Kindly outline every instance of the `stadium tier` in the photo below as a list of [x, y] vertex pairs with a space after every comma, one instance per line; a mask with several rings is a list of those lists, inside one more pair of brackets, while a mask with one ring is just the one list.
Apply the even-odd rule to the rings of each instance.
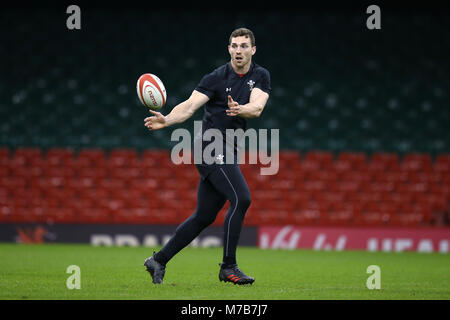
[[[244, 222], [248, 225], [281, 225], [285, 224], [365, 226], [441, 226], [446, 224], [450, 195], [450, 155], [441, 155], [434, 160], [427, 154], [407, 154], [400, 158], [394, 153], [375, 153], [369, 158], [363, 153], [342, 152], [335, 157], [331, 152], [313, 151], [303, 154], [293, 151], [285, 151], [280, 154], [280, 171], [276, 176], [259, 175], [260, 165], [241, 165], [254, 198]], [[85, 223], [177, 224], [195, 211], [196, 201], [196, 190], [199, 176], [193, 165], [173, 165], [168, 150], [149, 150], [139, 153], [132, 149], [116, 149], [106, 152], [102, 149], [83, 149], [78, 152], [68, 149], [50, 149], [44, 153], [41, 149], [19, 148], [12, 154], [6, 149], [1, 149], [0, 192], [0, 222]], [[216, 220], [215, 224], [221, 224], [228, 205], [226, 205]]]
[[[174, 145], [170, 140], [171, 129], [149, 134], [143, 124], [143, 118], [150, 114], [138, 100], [135, 87], [139, 75], [148, 72], [158, 75], [166, 86], [168, 104], [161, 110], [165, 115], [173, 106], [187, 98], [203, 76], [228, 60], [227, 43], [230, 32], [237, 26], [251, 26], [256, 36], [257, 51], [254, 61], [270, 70], [272, 81], [272, 92], [269, 102], [260, 118], [249, 121], [249, 128], [280, 128], [280, 148], [306, 151], [317, 149], [339, 152], [351, 150], [369, 153], [380, 151], [403, 153], [420, 152], [435, 154], [450, 152], [449, 72], [450, 38], [443, 35], [442, 30], [447, 30], [449, 23], [447, 17], [419, 13], [403, 14], [396, 12], [383, 15], [383, 28], [372, 33], [365, 26], [365, 13], [351, 12], [236, 12], [156, 11], [128, 11], [122, 12], [81, 8], [83, 13], [81, 30], [71, 31], [65, 27], [64, 13], [56, 11], [1, 12], [0, 37], [4, 49], [0, 50], [3, 69], [0, 75], [0, 146], [12, 148], [23, 147], [124, 148], [168, 148]], [[198, 110], [193, 119], [200, 119], [203, 113]], [[192, 120], [182, 125], [192, 130]], [[204, 25], [215, 26], [205, 31]]]

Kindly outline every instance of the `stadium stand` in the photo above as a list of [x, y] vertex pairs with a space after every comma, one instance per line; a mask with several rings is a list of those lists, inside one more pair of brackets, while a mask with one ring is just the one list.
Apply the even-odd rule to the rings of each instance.
[[[148, 150], [140, 154], [131, 149], [113, 149], [108, 152], [98, 149], [82, 149], [76, 153], [69, 149], [53, 148], [44, 153], [39, 149], [18, 148], [11, 154], [4, 147], [1, 151], [0, 204], [1, 211], [0, 222], [118, 223], [176, 223], [194, 211], [196, 203], [196, 185], [199, 177], [193, 165], [185, 164], [175, 166], [169, 161], [169, 150]], [[261, 165], [243, 165], [243, 170], [253, 194], [254, 201], [249, 210], [246, 223], [250, 225], [267, 224], [419, 226], [443, 225], [450, 198], [450, 156], [441, 156], [431, 163], [427, 154], [405, 154], [400, 160], [395, 154], [377, 153], [366, 159], [364, 154], [344, 152], [335, 157], [330, 158], [331, 153], [311, 151], [303, 155], [295, 152], [280, 153], [280, 174], [272, 176], [260, 176], [257, 170]]]
[[[135, 11], [123, 13], [100, 10], [85, 12], [81, 31], [68, 31], [59, 12], [31, 12], [3, 11], [0, 18], [1, 59], [4, 63], [0, 87], [0, 222], [177, 224], [195, 209], [198, 174], [193, 165], [176, 166], [170, 162], [169, 149], [176, 143], [170, 140], [171, 129], [149, 133], [143, 125], [143, 118], [149, 114], [138, 101], [135, 90], [136, 79], [144, 72], [156, 73], [164, 82], [168, 92], [168, 105], [163, 113], [188, 96], [202, 76], [227, 60], [226, 44], [230, 31], [238, 26], [247, 25], [256, 33], [258, 51], [254, 61], [271, 70], [273, 92], [261, 118], [249, 120], [249, 128], [280, 128], [280, 172], [274, 176], [259, 176], [259, 166], [242, 165], [254, 199], [244, 222], [248, 225], [270, 224], [373, 226], [440, 226], [449, 224], [450, 196], [450, 159], [449, 58], [450, 38], [439, 32], [448, 28], [449, 20], [442, 16], [426, 14], [383, 16], [383, 30], [370, 34], [359, 16], [351, 13], [273, 12], [260, 23], [262, 17], [246, 11], [229, 15], [159, 11], [151, 14]], [[221, 224], [227, 205], [214, 223]], [[148, 38], [148, 30], [155, 30], [151, 41], [141, 41]], [[188, 121], [184, 126], [192, 131], [194, 121]], [[216, 26], [206, 31], [201, 26], [207, 24]], [[203, 114], [199, 110], [193, 120], [199, 120]], [[158, 43], [156, 51], [151, 43]]]

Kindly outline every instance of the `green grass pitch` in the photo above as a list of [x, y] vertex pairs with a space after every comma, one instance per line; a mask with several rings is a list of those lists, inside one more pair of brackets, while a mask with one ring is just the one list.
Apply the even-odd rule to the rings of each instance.
[[[243, 247], [238, 247], [238, 263], [242, 270], [256, 279], [254, 285], [240, 286], [218, 281], [218, 271], [222, 252], [221, 248], [186, 248], [171, 260], [167, 267], [165, 281], [162, 285], [154, 285], [143, 264], [144, 260], [159, 248], [134, 247], [95, 247], [88, 245], [62, 245], [50, 244], [40, 245], [0, 244], [0, 300], [41, 299], [45, 300], [74, 299], [99, 299], [203, 300], [290, 300], [393, 299], [431, 299], [450, 300], [450, 255], [437, 253], [429, 254], [411, 252], [395, 253], [356, 251], [268, 250]], [[378, 265], [381, 271], [381, 289], [369, 290], [366, 286], [367, 278], [372, 275], [366, 272], [369, 265]], [[69, 290], [66, 285], [67, 278], [72, 275], [66, 272], [69, 265], [76, 265], [80, 267], [81, 288]]]

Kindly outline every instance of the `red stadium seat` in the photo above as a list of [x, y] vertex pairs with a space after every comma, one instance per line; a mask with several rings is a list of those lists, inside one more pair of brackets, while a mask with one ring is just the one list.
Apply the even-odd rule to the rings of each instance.
[[315, 199], [319, 202], [328, 203], [344, 203], [345, 201], [345, 194], [346, 193], [337, 191], [333, 192], [334, 191], [330, 192], [318, 193], [316, 197], [318, 197]]
[[46, 208], [42, 207], [33, 207], [29, 208], [25, 207], [15, 207], [9, 220], [10, 222], [23, 223], [35, 223], [44, 222], [44, 213], [46, 212]]
[[24, 157], [28, 159], [31, 159], [37, 157], [42, 157], [43, 152], [42, 151], [40, 148], [18, 148], [13, 152], [13, 156], [14, 158], [19, 157]]
[[436, 159], [433, 165], [434, 172], [446, 173], [446, 174], [450, 173], [450, 154], [440, 154], [438, 155], [437, 155]]
[[259, 216], [259, 221], [260, 225], [265, 225], [269, 226], [278, 225], [285, 225], [289, 220], [289, 212], [288, 212], [284, 210], [274, 210], [266, 209], [258, 212]]
[[95, 167], [97, 168], [106, 166], [106, 160], [105, 151], [102, 149], [81, 149], [78, 154], [76, 161], [76, 165], [80, 167]]
[[247, 210], [244, 221], [244, 226], [257, 226], [260, 224], [259, 213], [259, 212], [251, 207]]
[[323, 181], [306, 181], [302, 183], [298, 183], [296, 186], [297, 191], [300, 192], [323, 192], [327, 190], [327, 183]]
[[122, 208], [122, 209], [115, 212], [111, 213], [111, 222], [114, 223], [119, 223], [124, 224], [122, 223], [133, 224], [144, 224], [148, 222], [148, 212], [149, 212], [148, 208], [140, 207], [142, 208]]
[[367, 157], [365, 153], [361, 152], [340, 152], [338, 156], [338, 160], [350, 161], [352, 168], [364, 168], [367, 164]]
[[8, 202], [8, 204], [4, 203], [0, 203], [0, 222], [10, 222], [10, 219], [13, 213], [14, 209]]
[[44, 218], [47, 223], [76, 223], [77, 221], [76, 213], [74, 208], [66, 207], [64, 208], [47, 208], [44, 212]]
[[43, 165], [44, 161], [42, 157], [42, 153], [41, 149], [37, 148], [18, 148], [13, 152], [13, 156], [11, 158], [9, 162], [10, 166], [15, 167], [21, 167], [39, 164], [39, 165]]
[[370, 162], [373, 163], [379, 163], [383, 165], [385, 169], [387, 169], [391, 171], [397, 171], [400, 169], [399, 164], [400, 163], [398, 154], [394, 153], [376, 152], [375, 151], [370, 158]]
[[11, 154], [8, 148], [6, 148], [0, 147], [0, 168], [8, 168], [10, 163], [11, 155]]
[[417, 196], [416, 201], [422, 203], [426, 203], [433, 212], [444, 213], [447, 209], [448, 202], [445, 196], [435, 194], [431, 193], [426, 193], [428, 194], [421, 194]]
[[110, 150], [109, 155], [109, 157], [112, 157], [132, 159], [137, 157], [137, 151], [134, 149], [125, 149], [118, 148]]
[[405, 183], [409, 181], [409, 174], [408, 172], [398, 171], [385, 171], [374, 175], [374, 181], [379, 182], [386, 182], [399, 183], [397, 182]]
[[47, 150], [45, 158], [47, 162], [48, 165], [52, 167], [64, 167], [72, 165], [74, 157], [74, 152], [72, 149], [66, 148], [51, 148]]
[[436, 163], [446, 163], [450, 165], [450, 154], [438, 154], [436, 157]]
[[423, 172], [425, 171], [428, 172], [432, 170], [432, 164], [431, 155], [429, 154], [412, 153], [410, 154], [405, 154], [401, 162], [400, 167], [401, 169], [406, 171]]
[[354, 170], [353, 164], [351, 160], [347, 159], [336, 159], [332, 165], [332, 169], [339, 174], [342, 174]]
[[352, 182], [363, 183], [367, 183], [374, 180], [374, 176], [369, 172], [370, 171], [364, 172], [353, 170], [351, 171], [344, 172], [338, 177], [342, 180], [340, 181]]
[[327, 183], [330, 182], [334, 182], [338, 181], [339, 177], [338, 173], [333, 170], [317, 170], [319, 171], [314, 171], [308, 172], [308, 173], [305, 177], [306, 180], [313, 181], [322, 181]]
[[424, 215], [420, 213], [413, 213], [409, 214], [399, 214], [391, 216], [390, 225], [394, 226], [407, 227], [419, 227], [424, 225]]
[[153, 163], [157, 165], [158, 166], [164, 165], [170, 162], [171, 162], [170, 155], [170, 150], [160, 149], [147, 149], [149, 150], [144, 150], [141, 154], [141, 158], [146, 162]]
[[[178, 224], [182, 222], [178, 213], [177, 210], [172, 209], [168, 208], [163, 208], [165, 209], [154, 210], [150, 210], [149, 213], [147, 220], [147, 223], [158, 224]], [[192, 212], [188, 212], [188, 216], [192, 214]]]
[[319, 224], [322, 225], [345, 226], [346, 226], [350, 225], [353, 219], [353, 212], [350, 210], [337, 210], [339, 211], [334, 211], [322, 212], [319, 219]]
[[120, 179], [114, 178], [116, 179], [107, 177], [99, 180], [99, 184], [98, 187], [108, 191], [108, 192], [112, 190], [119, 190], [124, 189], [125, 185], [124, 181]]
[[109, 171], [104, 167], [81, 167], [76, 170], [76, 173], [79, 179], [88, 178], [95, 180], [103, 179], [107, 179], [109, 175]]
[[385, 171], [386, 173], [388, 169], [388, 165], [386, 163], [378, 161], [369, 161], [367, 165], [367, 172], [371, 174], [374, 178], [375, 179], [384, 175]]
[[11, 154], [9, 148], [4, 147], [0, 147], [0, 158], [9, 158]]
[[289, 216], [288, 222], [291, 224], [304, 226], [302, 225], [315, 225], [318, 223], [320, 216], [320, 211], [316, 209], [305, 209], [303, 210], [297, 210], [291, 214]]
[[112, 149], [109, 154], [107, 158], [107, 162], [109, 166], [113, 169], [125, 167], [129, 167], [133, 160], [138, 158], [137, 157], [137, 151], [133, 149]]
[[281, 151], [279, 154], [280, 168], [287, 169], [287, 170], [299, 167], [300, 163], [300, 153], [297, 151], [288, 151], [284, 150], [286, 151]]
[[392, 216], [387, 213], [380, 212], [376, 211], [371, 211], [373, 212], [366, 212], [361, 214], [354, 217], [353, 225], [358, 226], [388, 226], [390, 222], [391, 217]]
[[303, 162], [303, 166], [306, 163], [318, 163], [320, 168], [326, 168], [330, 167], [333, 163], [334, 159], [334, 156], [332, 152], [324, 151], [310, 151], [306, 153], [305, 158]]
[[86, 207], [88, 208], [82, 208], [78, 210], [77, 211], [77, 220], [82, 223], [99, 223], [97, 224], [109, 223], [113, 220], [110, 214], [108, 209], [104, 208], [92, 208]]

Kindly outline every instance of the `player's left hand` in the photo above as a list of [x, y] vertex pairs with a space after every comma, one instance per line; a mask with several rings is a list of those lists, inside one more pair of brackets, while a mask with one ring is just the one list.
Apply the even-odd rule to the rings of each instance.
[[241, 107], [238, 103], [238, 102], [233, 101], [232, 97], [229, 94], [228, 99], [228, 108], [230, 108], [226, 110], [226, 114], [229, 116], [235, 116], [239, 115], [241, 111]]

